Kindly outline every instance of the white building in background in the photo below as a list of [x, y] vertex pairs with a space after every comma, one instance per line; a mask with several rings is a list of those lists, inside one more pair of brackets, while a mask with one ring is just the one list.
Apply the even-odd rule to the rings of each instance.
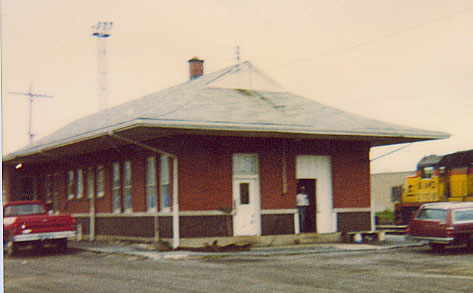
[[416, 171], [406, 171], [402, 172], [391, 172], [371, 174], [371, 192], [374, 202], [375, 212], [380, 212], [385, 210], [389, 210], [394, 211], [394, 206], [399, 197], [402, 190], [402, 186], [404, 182], [406, 177], [415, 175]]

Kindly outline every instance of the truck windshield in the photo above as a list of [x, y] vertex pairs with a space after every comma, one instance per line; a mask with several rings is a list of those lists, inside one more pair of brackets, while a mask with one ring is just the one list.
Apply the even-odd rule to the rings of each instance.
[[454, 212], [454, 221], [455, 223], [462, 222], [473, 222], [473, 209], [467, 209], [463, 210], [458, 210]]
[[416, 218], [416, 219], [421, 220], [444, 221], [445, 221], [447, 214], [447, 210], [441, 209], [436, 209], [426, 208], [421, 210]]
[[22, 205], [14, 205], [5, 207], [4, 212], [4, 216], [16, 216], [25, 215], [40, 214], [45, 213], [45, 210], [43, 206], [38, 204], [26, 204]]

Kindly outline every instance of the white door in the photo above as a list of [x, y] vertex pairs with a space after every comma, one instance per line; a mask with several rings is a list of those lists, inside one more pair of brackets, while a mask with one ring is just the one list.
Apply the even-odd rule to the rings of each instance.
[[259, 200], [260, 202], [259, 188], [257, 184], [257, 179], [234, 179], [233, 184], [233, 191], [235, 214], [234, 212], [233, 222], [234, 236], [253, 235], [260, 235], [260, 209]]
[[296, 157], [296, 179], [317, 179], [316, 192], [316, 233], [329, 233], [336, 232], [336, 226], [333, 208], [332, 181], [331, 162], [330, 156], [304, 155], [300, 155]]

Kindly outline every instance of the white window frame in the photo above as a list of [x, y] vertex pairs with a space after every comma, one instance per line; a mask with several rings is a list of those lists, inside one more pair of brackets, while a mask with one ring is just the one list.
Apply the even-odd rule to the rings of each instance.
[[150, 156], [146, 158], [145, 184], [146, 202], [148, 212], [157, 212], [157, 200], [158, 196], [157, 187], [157, 169], [156, 156]]
[[74, 193], [75, 191], [75, 187], [74, 189], [75, 183], [75, 174], [74, 170], [68, 170], [66, 174], [67, 184], [66, 182], [67, 192], [67, 199], [70, 200], [74, 199], [75, 195]]
[[99, 198], [104, 197], [105, 193], [105, 166], [103, 165], [98, 165], [96, 169], [95, 176], [96, 183], [95, 184], [95, 193], [97, 198]]
[[[171, 200], [172, 202], [171, 195], [170, 184], [171, 182], [170, 165], [169, 161], [170, 157], [166, 155], [160, 155], [160, 165], [159, 188], [160, 210], [163, 212], [171, 212]], [[166, 201], [166, 194], [167, 196], [167, 205], [165, 205]]]
[[122, 202], [121, 204], [122, 199], [121, 186], [122, 188], [121, 169], [120, 162], [116, 161], [112, 163], [112, 208], [114, 213], [121, 213], [122, 211]]
[[129, 213], [133, 212], [133, 200], [132, 179], [133, 173], [132, 168], [133, 164], [130, 160], [126, 160], [123, 164], [123, 204], [125, 213]]
[[233, 178], [257, 178], [259, 173], [259, 163], [258, 154], [254, 153], [234, 153], [233, 156]]
[[76, 197], [77, 199], [81, 199], [83, 197], [84, 193], [84, 182], [83, 169], [80, 168], [76, 170]]

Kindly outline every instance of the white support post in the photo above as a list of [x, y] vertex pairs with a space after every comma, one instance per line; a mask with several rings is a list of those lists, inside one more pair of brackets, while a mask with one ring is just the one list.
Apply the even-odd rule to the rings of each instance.
[[299, 216], [299, 212], [297, 208], [296, 211], [294, 214], [295, 235], [296, 234], [300, 234], [300, 227]]
[[179, 219], [179, 209], [178, 186], [178, 160], [176, 156], [174, 156], [173, 159], [173, 248], [176, 249], [179, 247], [180, 243]]

